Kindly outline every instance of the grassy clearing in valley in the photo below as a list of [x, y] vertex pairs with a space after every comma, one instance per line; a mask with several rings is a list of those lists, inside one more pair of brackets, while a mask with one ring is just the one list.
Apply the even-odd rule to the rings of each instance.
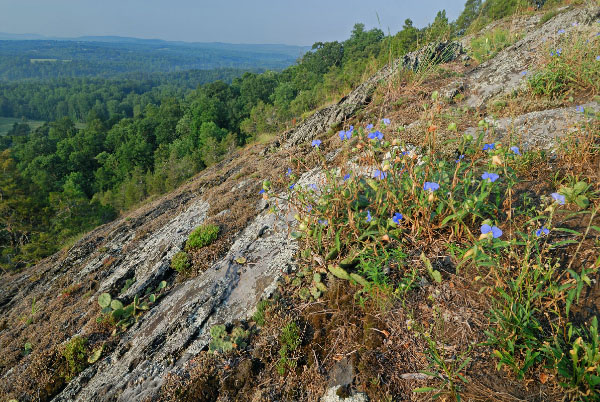
[[24, 121], [18, 118], [0, 117], [0, 136], [6, 135], [13, 127], [14, 123], [20, 123], [24, 122], [28, 124], [32, 131], [39, 127], [45, 123], [43, 121], [29, 120]]

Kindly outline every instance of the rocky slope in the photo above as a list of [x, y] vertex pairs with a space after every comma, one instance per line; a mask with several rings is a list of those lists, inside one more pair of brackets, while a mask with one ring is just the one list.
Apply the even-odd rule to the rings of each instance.
[[[148, 203], [125, 217], [95, 230], [67, 249], [20, 273], [0, 279], [0, 386], [0, 394], [27, 400], [54, 398], [59, 401], [82, 400], [147, 400], [156, 396], [168, 373], [177, 371], [208, 344], [212, 325], [245, 319], [252, 314], [258, 301], [269, 295], [281, 273], [295, 269], [294, 258], [297, 246], [290, 235], [294, 215], [283, 199], [261, 199], [258, 194], [263, 178], [280, 176], [289, 158], [305, 158], [309, 168], [302, 175], [299, 185], [315, 182], [320, 174], [309, 144], [312, 139], [335, 137], [325, 133], [350, 120], [368, 106], [376, 89], [390, 82], [399, 68], [416, 68], [433, 54], [452, 54], [444, 62], [460, 56], [461, 45], [450, 43], [413, 54], [381, 70], [338, 103], [321, 110], [271, 144], [248, 147], [202, 173], [173, 193]], [[465, 93], [464, 105], [483, 109], [489, 100], [518, 89], [523, 83], [522, 73], [534, 63], [544, 38], [552, 38], [559, 29], [590, 29], [590, 25], [600, 14], [600, 9], [567, 9], [540, 27], [535, 26], [537, 16], [531, 18], [527, 25], [531, 30], [523, 39], [499, 53], [495, 58], [460, 76], [444, 82], [442, 94]], [[56, 383], [52, 369], [38, 367], [52, 349], [79, 334], [92, 338], [102, 332], [95, 321], [99, 314], [98, 295], [106, 292], [125, 301], [156, 287], [163, 280], [169, 284], [154, 306], [118, 337], [114, 337], [102, 357], [67, 384]], [[571, 108], [559, 108], [491, 121], [500, 136], [516, 129], [529, 147], [546, 147], [568, 131], [569, 126], [586, 117]], [[211, 263], [194, 278], [179, 280], [170, 265], [171, 257], [181, 250], [190, 232], [199, 225], [210, 220], [223, 225], [222, 237], [212, 256], [200, 256]], [[34, 345], [31, 354], [22, 356], [25, 342]], [[132, 286], [120, 293], [127, 279], [133, 279]], [[587, 108], [600, 111], [598, 104], [590, 103]]]

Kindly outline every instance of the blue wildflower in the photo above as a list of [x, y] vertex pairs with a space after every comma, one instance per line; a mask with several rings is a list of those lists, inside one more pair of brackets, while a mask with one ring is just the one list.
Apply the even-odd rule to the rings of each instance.
[[370, 211], [371, 210], [367, 210], [367, 215], [366, 220], [367, 222], [371, 222], [372, 221], [372, 217]]
[[425, 182], [424, 185], [424, 190], [428, 191], [433, 192], [439, 189], [439, 184], [435, 182]]
[[554, 200], [559, 204], [561, 205], [565, 205], [566, 200], [564, 195], [557, 193], [552, 193], [551, 195]]
[[529, 71], [525, 70], [521, 72], [520, 75], [522, 76], [526, 76], [528, 72]]
[[321, 225], [326, 226], [328, 225], [328, 221], [326, 220], [320, 220], [317, 222]]
[[565, 32], [565, 30], [564, 29], [560, 29], [558, 32], [558, 34], [564, 34]]
[[345, 176], [344, 174], [343, 181], [347, 181], [350, 177], [350, 174], [346, 174]]
[[311, 145], [313, 146], [311, 147], [315, 147], [317, 148], [321, 145], [322, 141], [317, 139], [315, 140], [313, 140]]
[[308, 185], [315, 191], [319, 190], [318, 189], [318, 186], [317, 185], [313, 183], [313, 184]]
[[288, 167], [286, 174], [286, 176], [290, 176], [292, 173], [292, 169]]
[[481, 175], [483, 181], [484, 180], [489, 180], [489, 182], [495, 182], [499, 177], [499, 175], [494, 173], [483, 172], [485, 173]]
[[461, 154], [457, 160], [454, 162], [458, 163], [462, 160], [464, 159], [465, 155], [463, 154]]
[[483, 148], [484, 151], [490, 150], [494, 150], [495, 148], [495, 143], [491, 143], [489, 144], [485, 144]]
[[374, 125], [373, 124], [369, 124], [366, 126], [366, 130], [371, 131], [369, 130], [373, 129]]
[[485, 224], [481, 226], [481, 233], [485, 235], [491, 232], [493, 238], [497, 238], [501, 237], [503, 233], [501, 229], [495, 226], [491, 226], [487, 224]]
[[387, 172], [381, 171], [378, 169], [374, 171], [373, 177], [378, 179], [381, 180], [386, 178], [387, 176]]
[[259, 192], [259, 194], [264, 194], [265, 192], [264, 188], [263, 190], [262, 188]]
[[509, 148], [511, 149], [510, 150], [515, 154], [521, 156], [522, 154], [521, 155], [519, 148], [517, 146], [513, 146]]
[[580, 113], [584, 113], [585, 111], [584, 107], [581, 105], [580, 105], [576, 107], [576, 111]]
[[596, 58], [596, 61], [600, 61], [600, 55], [599, 54]]
[[402, 219], [403, 219], [403, 215], [400, 213], [395, 213], [392, 219], [395, 224], [399, 224]]
[[296, 183], [294, 183], [290, 185], [289, 188], [291, 190], [295, 187]]
[[383, 133], [380, 132], [380, 131], [377, 131], [370, 133], [368, 136], [369, 139], [376, 139], [381, 141], [382, 139], [383, 141]]
[[311, 204], [308, 204], [306, 208], [307, 212], [311, 212], [313, 207], [312, 206]]
[[391, 122], [389, 118], [383, 118], [382, 120], [383, 124], [388, 125], [391, 123]]
[[351, 129], [347, 131], [340, 131], [339, 134], [341, 140], [343, 141], [346, 139], [351, 139], [352, 135], [352, 131], [353, 127], [351, 125]]
[[544, 235], [548, 235], [549, 233], [549, 229], [544, 226], [541, 227], [541, 228], [536, 231], [536, 236], [539, 237], [543, 236]]

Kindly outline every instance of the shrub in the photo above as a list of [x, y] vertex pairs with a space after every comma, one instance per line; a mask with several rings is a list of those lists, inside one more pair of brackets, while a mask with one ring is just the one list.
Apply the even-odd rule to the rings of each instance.
[[175, 254], [171, 261], [171, 265], [174, 270], [181, 274], [186, 272], [190, 269], [191, 265], [189, 255], [185, 252], [182, 251]]
[[210, 224], [206, 224], [208, 225], [203, 225], [195, 229], [189, 236], [185, 247], [186, 251], [188, 251], [204, 247], [209, 245], [217, 239], [219, 232], [220, 228], [216, 225]]

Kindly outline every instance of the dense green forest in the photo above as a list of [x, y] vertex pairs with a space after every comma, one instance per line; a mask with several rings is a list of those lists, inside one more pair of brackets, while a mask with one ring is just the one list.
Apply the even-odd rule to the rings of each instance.
[[[172, 97], [182, 99], [199, 86], [210, 82], [221, 81], [228, 83], [244, 74], [246, 70], [227, 68], [210, 70], [190, 70], [182, 72], [162, 73], [130, 73], [112, 78], [59, 78], [33, 81], [29, 80], [0, 84], [0, 116], [49, 121], [67, 117], [77, 121], [86, 121], [90, 112], [104, 120], [118, 118], [133, 117], [138, 114], [149, 104], [160, 104], [160, 100]], [[262, 72], [259, 68], [255, 72]]]
[[[340, 42], [318, 42], [294, 64], [281, 71], [247, 72], [240, 76], [238, 70], [216, 70], [208, 75], [202, 72], [192, 72], [111, 78], [62, 79], [54, 74], [49, 81], [22, 81], [0, 85], [0, 115], [7, 117], [26, 117], [52, 121], [34, 130], [25, 123], [16, 123], [8, 134], [0, 139], [0, 223], [1, 269], [14, 269], [36, 262], [87, 230], [109, 221], [149, 196], [171, 190], [200, 170], [216, 162], [225, 154], [265, 133], [275, 133], [290, 126], [293, 120], [329, 101], [334, 100], [362, 82], [364, 78], [390, 60], [406, 53], [429, 41], [444, 39], [463, 33], [477, 20], [490, 17], [485, 10], [496, 12], [502, 6], [507, 15], [520, 5], [531, 6], [536, 2], [515, 0], [511, 2], [467, 0], [463, 14], [454, 22], [449, 22], [444, 11], [440, 11], [431, 25], [420, 30], [407, 18], [401, 31], [387, 37], [381, 29], [366, 30], [363, 24], [356, 24], [347, 40]], [[5, 66], [17, 61], [17, 56], [11, 60], [2, 59]], [[7, 68], [0, 65], [0, 75]]]
[[0, 81], [12, 81], [26, 79], [69, 78], [76, 77], [112, 77], [118, 74], [134, 72], [170, 72], [197, 69], [207, 70], [229, 68], [250, 70], [258, 68], [280, 70], [295, 62], [305, 49], [298, 46], [268, 45], [237, 45], [202, 43], [186, 43], [131, 39], [123, 38], [119, 41], [106, 42], [107, 38], [97, 38], [104, 41], [93, 41], [89, 40], [71, 41], [39, 40], [0, 40]]

